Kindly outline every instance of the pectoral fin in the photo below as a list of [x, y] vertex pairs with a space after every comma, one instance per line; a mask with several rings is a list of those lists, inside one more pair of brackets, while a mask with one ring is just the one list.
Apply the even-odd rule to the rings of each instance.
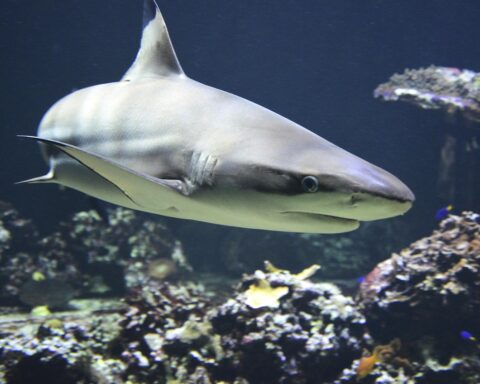
[[[181, 180], [161, 179], [150, 176], [133, 170], [123, 166], [115, 161], [68, 144], [52, 140], [31, 136], [27, 136], [21, 135], [22, 138], [32, 139], [45, 145], [53, 147], [65, 154], [113, 185], [118, 189], [136, 205], [150, 210], [151, 207], [158, 206], [160, 201], [173, 201], [181, 197], [187, 196], [193, 191], [186, 183]], [[37, 179], [31, 179], [33, 183]]]

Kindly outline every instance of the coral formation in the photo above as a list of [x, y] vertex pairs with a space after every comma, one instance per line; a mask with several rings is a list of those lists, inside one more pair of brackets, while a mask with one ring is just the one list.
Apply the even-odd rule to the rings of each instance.
[[[439, 230], [434, 231], [432, 235], [415, 242], [405, 249], [380, 264], [369, 274], [361, 285], [359, 297], [368, 320], [370, 330], [376, 335], [388, 338], [396, 337], [399, 333], [404, 338], [414, 339], [420, 336], [430, 335], [437, 336], [443, 340], [458, 339], [458, 334], [464, 329], [468, 329], [475, 334], [480, 334], [480, 325], [477, 321], [480, 305], [480, 215], [465, 211], [461, 216], [450, 216], [441, 222]], [[430, 321], [435, 313], [435, 322]]]
[[[312, 268], [298, 276], [285, 271], [265, 273], [261, 271], [243, 278], [234, 297], [219, 305], [214, 305], [201, 286], [187, 284], [182, 287], [171, 284], [152, 282], [127, 299], [130, 308], [123, 323], [122, 339], [125, 346], [122, 356], [134, 380], [147, 383], [156, 382], [155, 378], [162, 376], [180, 383], [212, 383], [216, 382], [253, 384], [258, 383], [300, 383], [327, 382], [338, 374], [360, 354], [364, 340], [364, 317], [355, 309], [353, 300], [343, 296], [337, 288], [330, 284], [316, 284], [304, 279], [318, 268]], [[249, 291], [252, 286], [259, 287], [259, 282], [268, 285], [267, 291], [281, 289], [283, 295], [274, 295], [279, 306], [252, 306]]]
[[[287, 272], [269, 273], [258, 271], [253, 275], [244, 277], [239, 294], [214, 310], [209, 315], [214, 331], [221, 335], [221, 344], [226, 352], [222, 363], [229, 367], [229, 372], [246, 379], [248, 383], [296, 383], [327, 382], [333, 378], [360, 353], [364, 335], [364, 318], [355, 308], [353, 300], [342, 295], [336, 287], [328, 283], [316, 284], [306, 280], [302, 280]], [[288, 294], [281, 298], [279, 307], [273, 310], [266, 308], [251, 308], [248, 304], [248, 298], [245, 294], [245, 289], [253, 284], [265, 280], [273, 287], [288, 287]]]
[[264, 279], [261, 279], [255, 283], [251, 284], [245, 293], [246, 298], [245, 303], [251, 308], [257, 309], [264, 307], [277, 308], [280, 304], [279, 299], [288, 294], [288, 288], [282, 286], [273, 288], [268, 281]]
[[456, 68], [452, 68], [433, 66], [417, 69], [408, 69], [402, 74], [396, 74], [392, 76], [388, 82], [378, 86], [374, 92], [374, 96], [389, 101], [396, 101], [398, 100], [410, 102], [426, 109], [442, 109], [450, 113], [458, 111], [462, 113], [468, 119], [475, 121], [480, 121], [480, 74], [474, 72], [469, 70], [463, 70]]
[[147, 220], [140, 214], [133, 211], [121, 208], [117, 208], [108, 211], [108, 222], [99, 217], [95, 211], [81, 212], [75, 215], [72, 219], [61, 224], [58, 233], [53, 235], [62, 238], [67, 245], [62, 251], [74, 254], [84, 270], [91, 276], [99, 275], [108, 286], [121, 292], [123, 286], [130, 287], [144, 284], [149, 277], [148, 270], [148, 265], [155, 260], [163, 258], [173, 260], [180, 270], [188, 271], [190, 267], [183, 253], [181, 243], [174, 238], [170, 232], [160, 220]]
[[53, 384], [76, 383], [120, 383], [120, 375], [125, 369], [120, 361], [108, 358], [114, 347], [113, 341], [117, 336], [119, 331], [118, 320], [118, 305], [102, 303], [102, 308], [92, 308], [73, 313], [69, 312], [59, 313], [45, 317], [33, 317], [12, 316], [3, 318], [0, 324], [0, 382], [11, 383], [49, 383]]
[[205, 290], [203, 285], [186, 282], [179, 284], [151, 280], [145, 285], [132, 290], [126, 299], [129, 307], [124, 316], [121, 337], [123, 348], [121, 359], [125, 362], [130, 379], [142, 383], [162, 383], [161, 379], [176, 380], [180, 383], [188, 382], [192, 373], [186, 368], [193, 364], [198, 367], [198, 358], [215, 359], [217, 350], [210, 326], [204, 319], [209, 306], [215, 301], [211, 294]]
[[34, 281], [34, 276], [40, 274], [49, 279], [55, 279], [60, 282], [80, 280], [80, 273], [71, 254], [60, 254], [51, 250], [50, 246], [56, 242], [62, 243], [61, 239], [53, 238], [48, 242], [41, 240], [38, 231], [32, 221], [24, 218], [9, 204], [0, 201], [0, 303], [5, 304], [18, 304], [22, 289], [28, 283]]
[[405, 249], [378, 265], [366, 278], [360, 287], [359, 297], [371, 335], [380, 341], [399, 336], [408, 346], [410, 358], [417, 362], [413, 383], [477, 383], [480, 379], [478, 352], [478, 346], [472, 337], [466, 339], [462, 335], [480, 334], [478, 319], [480, 304], [480, 215], [470, 212], [463, 212], [460, 216], [451, 215], [441, 222], [439, 229], [433, 232], [431, 236], [418, 240]]
[[421, 364], [417, 363], [412, 363], [406, 359], [397, 357], [386, 361], [379, 361], [366, 377], [358, 378], [358, 364], [356, 361], [353, 366], [343, 371], [341, 377], [331, 383], [336, 384], [436, 384], [475, 384], [479, 382], [480, 378], [480, 367], [478, 357], [464, 356], [460, 358], [454, 357], [442, 363], [435, 359], [430, 358]]
[[[362, 282], [357, 302], [330, 283], [317, 283], [310, 280], [316, 272], [316, 278], [335, 265], [333, 261], [325, 266], [312, 265], [299, 272], [307, 258], [295, 263], [294, 272], [275, 266], [283, 257], [321, 250], [332, 238], [296, 235], [282, 237], [291, 240], [281, 255], [265, 263], [265, 269], [243, 277], [233, 290], [225, 289], [224, 277], [186, 274], [189, 269], [179, 243], [163, 224], [140, 219], [135, 213], [122, 209], [111, 211], [103, 220], [94, 212], [82, 212], [60, 225], [56, 232], [41, 240], [32, 224], [7, 205], [1, 205], [0, 218], [0, 282], [0, 302], [9, 304], [2, 295], [11, 294], [35, 308], [29, 313], [18, 314], [15, 308], [0, 308], [0, 382], [19, 384], [43, 381], [54, 384], [87, 383], [150, 384], [308, 384], [401, 383], [422, 384], [443, 383], [472, 384], [480, 382], [478, 309], [480, 305], [480, 216], [470, 212], [447, 217], [430, 237], [420, 240], [378, 265]], [[323, 252], [354, 252], [355, 242], [341, 236], [338, 247]], [[124, 304], [99, 298], [107, 292], [125, 293]], [[255, 245], [261, 250], [274, 244], [270, 234], [260, 233], [267, 241]], [[96, 299], [71, 300], [73, 290]], [[383, 246], [362, 248], [362, 241], [357, 250], [366, 254], [374, 249], [380, 253]], [[269, 252], [281, 250], [278, 243]], [[238, 249], [248, 249], [250, 241]], [[58, 313], [58, 307], [71, 310]], [[21, 239], [32, 239], [27, 245]]]
[[441, 126], [439, 138], [432, 139], [435, 147], [441, 139], [442, 143], [439, 149], [439, 160], [437, 184], [437, 193], [443, 204], [447, 205], [454, 202], [464, 209], [480, 210], [480, 184], [477, 177], [480, 172], [479, 152], [480, 146], [480, 74], [469, 70], [447, 67], [431, 66], [427, 68], [407, 70], [402, 74], [394, 74], [389, 81], [378, 86], [374, 92], [375, 97], [388, 101], [399, 101], [411, 103], [425, 109], [436, 109], [446, 112], [448, 118]]
[[[72, 297], [71, 290], [76, 290], [78, 294], [86, 296], [103, 295], [122, 295], [126, 289], [141, 285], [151, 278], [158, 278], [160, 264], [168, 268], [163, 272], [166, 277], [192, 270], [182, 250], [181, 244], [160, 221], [144, 219], [141, 215], [130, 210], [119, 208], [108, 211], [107, 222], [94, 211], [79, 212], [70, 219], [59, 224], [57, 231], [41, 239], [32, 222], [21, 217], [14, 208], [3, 202], [0, 206], [0, 302], [4, 304], [18, 304], [20, 300], [30, 306], [56, 304], [66, 304]], [[35, 281], [35, 275], [45, 277], [45, 282]], [[54, 284], [64, 287], [56, 290]]]

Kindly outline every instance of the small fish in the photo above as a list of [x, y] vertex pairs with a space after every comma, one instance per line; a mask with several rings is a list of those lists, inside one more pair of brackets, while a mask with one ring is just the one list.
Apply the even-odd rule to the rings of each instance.
[[471, 341], [476, 342], [477, 340], [469, 331], [463, 330], [460, 332], [460, 336], [462, 339]]
[[435, 218], [440, 221], [441, 220], [445, 219], [448, 215], [453, 209], [454, 208], [453, 205], [448, 205], [448, 206], [438, 209], [435, 215]]
[[370, 356], [365, 356], [361, 358], [359, 364], [357, 368], [357, 380], [362, 379], [370, 374], [373, 370], [375, 366], [378, 362], [391, 361], [393, 356], [397, 355], [401, 347], [401, 343], [400, 339], [396, 338], [388, 344], [384, 345], [377, 345], [373, 350]]
[[359, 284], [363, 283], [365, 281], [366, 277], [365, 275], [363, 276], [361, 276], [356, 279], [356, 282]]
[[357, 368], [357, 379], [362, 379], [367, 376], [371, 373], [375, 366], [380, 360], [380, 354], [379, 352], [376, 348], [372, 354], [372, 355], [366, 357], [362, 357]]

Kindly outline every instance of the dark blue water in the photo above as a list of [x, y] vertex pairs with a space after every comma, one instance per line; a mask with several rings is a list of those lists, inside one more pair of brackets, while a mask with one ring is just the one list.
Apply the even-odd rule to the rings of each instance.
[[[407, 67], [416, 68], [432, 64], [480, 70], [480, 46], [476, 40], [480, 33], [480, 6], [477, 1], [387, 1], [383, 0], [343, 1], [244, 0], [240, 2], [231, 0], [159, 1], [179, 58], [186, 73], [194, 79], [239, 95], [263, 105], [305, 126], [338, 145], [392, 172], [410, 186], [417, 196], [417, 203], [407, 217], [418, 233], [428, 233], [431, 228], [435, 211], [441, 203], [437, 197], [436, 178], [440, 140], [446, 121], [441, 113], [426, 112], [407, 105], [382, 103], [372, 98], [372, 90], [380, 83]], [[13, 186], [13, 182], [44, 173], [46, 168], [35, 145], [16, 139], [15, 134], [34, 134], [40, 118], [51, 104], [72, 90], [103, 82], [117, 81], [131, 63], [137, 51], [140, 34], [142, 1], [128, 0], [54, 0], [34, 1], [2, 0], [0, 7], [1, 70], [2, 74], [0, 128], [0, 199], [11, 201], [23, 212], [47, 228], [69, 213], [89, 206], [84, 196], [73, 191], [61, 192], [55, 186]]]
[[[0, 382], [17, 383], [43, 382], [69, 384], [114, 368], [113, 361], [126, 363], [121, 375], [143, 382], [165, 382], [167, 370], [179, 375], [199, 365], [213, 380], [247, 377], [252, 384], [282, 383], [331, 383], [334, 377], [348, 377], [340, 383], [355, 383], [363, 348], [376, 355], [374, 347], [392, 351], [363, 382], [371, 383], [386, 372], [401, 384], [400, 371], [420, 384], [479, 383], [479, 217], [475, 213], [449, 217], [434, 234], [391, 258], [391, 254], [439, 228], [435, 212], [451, 203], [456, 214], [465, 209], [480, 211], [480, 185], [473, 185], [480, 174], [480, 150], [455, 166], [456, 195], [449, 201], [438, 187], [440, 150], [448, 131], [463, 143], [474, 132], [480, 140], [480, 123], [467, 125], [460, 119], [453, 121], [439, 111], [427, 111], [403, 103], [384, 103], [373, 98], [373, 90], [393, 74], [432, 65], [464, 68], [480, 72], [480, 0], [158, 0], [178, 57], [188, 77], [254, 101], [306, 127], [343, 148], [395, 174], [412, 189], [418, 200], [404, 217], [366, 225], [349, 235], [308, 236], [240, 229], [172, 219], [129, 218], [129, 212], [109, 212], [124, 217], [116, 222], [92, 219], [92, 214], [70, 218], [73, 213], [92, 207], [86, 195], [52, 185], [13, 185], [17, 181], [44, 174], [47, 168], [35, 144], [16, 138], [17, 134], [35, 135], [40, 118], [54, 102], [76, 89], [120, 79], [137, 54], [141, 32], [142, 0], [0, 0], [0, 238], [0, 367]], [[31, 305], [44, 310], [58, 297], [67, 303], [73, 290], [99, 309], [70, 322], [46, 322], [27, 315]], [[295, 273], [317, 262], [323, 266], [314, 281], [332, 281], [341, 287], [343, 294], [332, 286], [304, 282], [288, 273], [248, 276], [266, 260]], [[251, 308], [244, 302], [248, 292], [261, 282], [270, 289], [291, 291], [281, 298], [279, 308]], [[206, 333], [190, 340], [190, 344], [176, 344], [188, 318]], [[173, 266], [171, 260], [174, 246], [181, 244], [193, 271]], [[170, 266], [170, 280], [163, 281], [151, 271], [154, 264]], [[21, 215], [5, 206], [2, 201], [12, 202]], [[149, 354], [150, 366], [144, 366], [141, 353]], [[120, 311], [118, 299], [121, 295], [128, 311]], [[105, 319], [113, 314], [111, 336]], [[32, 218], [41, 233], [37, 234], [32, 224], [21, 217]], [[68, 360], [77, 355], [81, 370]], [[206, 288], [193, 288], [192, 281], [204, 283]], [[178, 336], [169, 341], [166, 333], [173, 330]], [[93, 350], [83, 360], [84, 345]], [[217, 355], [216, 343], [227, 353]], [[231, 288], [243, 273], [243, 283]], [[10, 328], [7, 313], [15, 313]], [[342, 295], [357, 294], [355, 301]]]

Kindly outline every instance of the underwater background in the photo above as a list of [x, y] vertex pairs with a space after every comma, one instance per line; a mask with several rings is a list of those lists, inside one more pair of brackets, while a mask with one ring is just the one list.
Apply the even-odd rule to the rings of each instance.
[[[1, 1], [0, 36], [2, 85], [0, 95], [0, 226], [10, 234], [0, 241], [0, 304], [6, 317], [0, 317], [0, 338], [11, 338], [24, 324], [37, 325], [28, 335], [39, 340], [34, 346], [19, 337], [17, 346], [0, 344], [0, 383], [50, 383], [102, 382], [181, 383], [480, 383], [480, 326], [480, 240], [478, 215], [462, 211], [480, 212], [480, 149], [480, 123], [451, 110], [426, 110], [410, 103], [386, 103], [372, 93], [395, 73], [434, 66], [480, 71], [480, 4], [476, 1], [350, 1], [158, 0], [178, 57], [186, 74], [195, 80], [252, 100], [298, 123], [339, 146], [396, 175], [411, 188], [417, 198], [411, 210], [402, 217], [363, 225], [358, 231], [344, 235], [299, 235], [232, 228], [135, 213], [107, 205], [109, 226], [97, 218], [87, 197], [73, 190], [61, 190], [55, 185], [13, 185], [18, 181], [45, 173], [47, 168], [36, 145], [15, 137], [19, 134], [34, 135], [41, 117], [55, 101], [76, 89], [120, 79], [136, 56], [141, 33], [142, 1], [126, 0]], [[456, 137], [456, 158], [448, 188], [441, 181], [442, 153], [447, 135]], [[90, 324], [73, 310], [72, 298], [95, 299], [85, 313], [105, 316], [106, 324]], [[30, 309], [47, 306], [49, 320], [62, 319], [60, 324], [29, 318]], [[270, 302], [264, 305], [247, 301], [262, 284]], [[176, 269], [172, 282], [154, 272], [157, 266]], [[55, 344], [55, 359], [41, 353], [41, 340]], [[386, 290], [401, 298], [390, 311]], [[82, 345], [84, 355], [70, 359], [74, 345]], [[174, 264], [156, 264], [156, 259], [168, 259], [178, 251]], [[19, 374], [27, 368], [48, 382]], [[59, 296], [37, 297], [36, 292], [64, 292]], [[85, 367], [85, 355], [98, 363], [95, 369]], [[70, 314], [54, 317], [56, 305]], [[311, 264], [320, 264], [322, 268], [310, 277]], [[444, 272], [437, 285], [426, 284]], [[174, 335], [187, 328], [188, 337]], [[289, 287], [288, 298], [279, 288]], [[86, 335], [73, 340], [80, 330]], [[265, 269], [264, 260], [274, 263]]]
[[[414, 191], [417, 201], [408, 222], [424, 235], [434, 223], [434, 213], [441, 204], [435, 191], [441, 134], [446, 125], [444, 114], [418, 109], [401, 103], [385, 104], [372, 97], [373, 90], [393, 74], [408, 68], [426, 67], [432, 64], [476, 70], [480, 54], [474, 39], [479, 29], [480, 8], [475, 1], [465, 1], [458, 5], [450, 1], [400, 2], [379, 1], [294, 2], [252, 1], [164, 1], [160, 4], [179, 58], [187, 74], [194, 79], [252, 100], [297, 122], [347, 150], [395, 174]], [[66, 214], [87, 207], [84, 197], [70, 190], [61, 194], [55, 186], [13, 186], [14, 182], [40, 174], [46, 170], [36, 146], [15, 138], [16, 134], [34, 134], [42, 115], [56, 101], [73, 90], [105, 82], [118, 81], [136, 56], [141, 32], [142, 1], [16, 1], [4, 0], [2, 4], [2, 89], [1, 192], [33, 217], [41, 218], [42, 226], [50, 227]]]

